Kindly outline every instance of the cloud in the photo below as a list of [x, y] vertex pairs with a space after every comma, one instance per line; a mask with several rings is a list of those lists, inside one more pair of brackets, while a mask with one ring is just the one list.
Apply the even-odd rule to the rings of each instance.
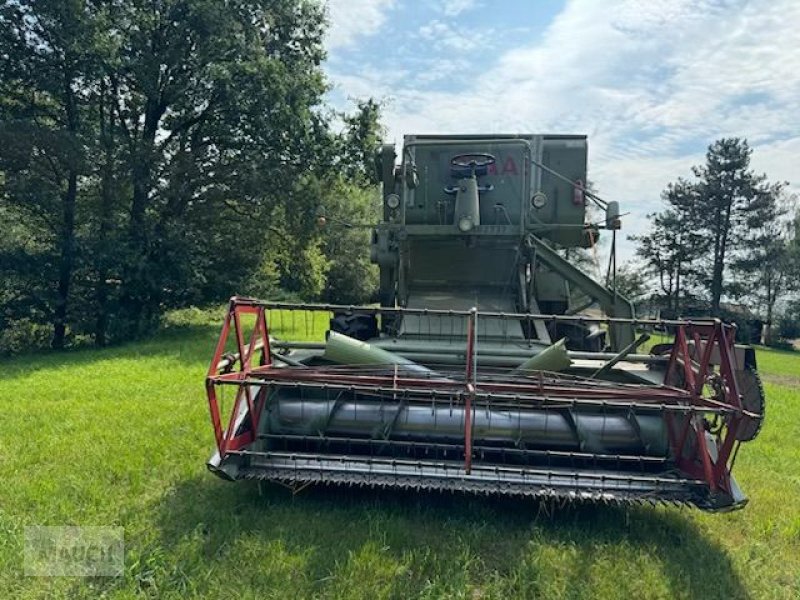
[[786, 181], [790, 183], [793, 192], [800, 194], [800, 136], [775, 141], [770, 143], [759, 145], [753, 155], [751, 165], [756, 172], [766, 172], [772, 181]]
[[389, 11], [395, 4], [395, 0], [328, 0], [327, 5], [328, 10], [329, 26], [326, 38], [326, 47], [330, 50], [350, 46], [363, 36], [373, 35], [379, 31], [385, 22]]
[[476, 8], [480, 4], [475, 0], [443, 0], [439, 8], [440, 12], [449, 17], [454, 17], [469, 10]]
[[444, 50], [452, 50], [458, 52], [465, 52], [480, 47], [486, 49], [491, 46], [491, 38], [494, 33], [492, 29], [485, 29], [481, 31], [468, 30], [464, 28], [460, 29], [442, 21], [436, 19], [422, 26], [419, 31], [419, 36], [424, 40], [432, 43], [438, 48]]
[[[800, 30], [800, 1], [783, 0], [631, 0], [614, 4], [592, 0], [569, 0], [543, 33], [510, 49], [490, 54], [489, 63], [459, 79], [449, 78], [438, 88], [428, 84], [436, 80], [434, 62], [445, 54], [444, 45], [461, 43], [449, 34], [465, 31], [459, 20], [434, 21], [418, 34], [429, 36], [429, 46], [421, 49], [408, 40], [413, 57], [425, 52], [433, 61], [423, 69], [415, 69], [395, 56], [391, 60], [411, 74], [395, 79], [375, 64], [372, 73], [331, 74], [344, 90], [355, 86], [373, 95], [390, 98], [385, 116], [391, 139], [400, 142], [404, 133], [570, 132], [590, 135], [590, 176], [604, 197], [621, 201], [623, 211], [633, 213], [625, 222], [627, 235], [641, 232], [646, 214], [659, 209], [659, 193], [669, 181], [688, 175], [691, 166], [702, 162], [707, 145], [721, 136], [746, 136], [754, 149], [753, 166], [775, 180], [789, 180], [800, 191], [797, 162], [800, 151], [800, 52], [796, 31]], [[499, 47], [502, 37], [496, 34], [493, 40]]]

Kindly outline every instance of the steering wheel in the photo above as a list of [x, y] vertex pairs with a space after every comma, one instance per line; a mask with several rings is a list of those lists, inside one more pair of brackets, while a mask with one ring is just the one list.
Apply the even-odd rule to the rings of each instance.
[[487, 167], [495, 163], [496, 159], [493, 155], [486, 153], [464, 153], [452, 157], [450, 163], [452, 167], [461, 168], [474, 168]]
[[489, 166], [495, 164], [496, 160], [495, 156], [487, 153], [473, 153], [460, 154], [452, 157], [450, 161], [451, 171], [452, 176], [458, 178], [474, 176], [482, 176], [487, 174]]

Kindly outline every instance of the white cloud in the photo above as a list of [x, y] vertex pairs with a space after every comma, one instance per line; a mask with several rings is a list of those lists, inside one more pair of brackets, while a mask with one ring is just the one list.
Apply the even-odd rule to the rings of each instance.
[[395, 4], [395, 0], [328, 0], [327, 5], [328, 9], [329, 27], [326, 38], [326, 46], [329, 50], [352, 45], [359, 37], [372, 35], [378, 32], [385, 22], [389, 11]]
[[758, 172], [766, 172], [772, 181], [788, 181], [795, 193], [800, 193], [800, 135], [786, 139], [759, 145], [752, 159], [752, 167]]
[[434, 20], [420, 27], [419, 34], [423, 40], [430, 42], [440, 49], [464, 52], [480, 47], [486, 49], [489, 45], [494, 31], [490, 29], [481, 31], [469, 30], [451, 25], [440, 20]]
[[480, 4], [475, 0], [443, 0], [439, 8], [439, 9], [445, 16], [454, 17], [462, 13], [475, 8]]

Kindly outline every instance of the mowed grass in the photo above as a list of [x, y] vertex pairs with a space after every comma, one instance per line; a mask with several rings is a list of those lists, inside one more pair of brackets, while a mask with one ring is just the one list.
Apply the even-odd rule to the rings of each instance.
[[[767, 374], [768, 419], [759, 439], [742, 447], [734, 473], [751, 502], [742, 512], [711, 515], [692, 510], [657, 507], [554, 506], [533, 501], [443, 494], [418, 494], [330, 488], [312, 488], [294, 496], [280, 486], [225, 483], [204, 469], [213, 444], [202, 382], [223, 315], [188, 311], [174, 317], [172, 326], [152, 340], [109, 349], [23, 357], [3, 362], [0, 377], [0, 597], [87, 597], [366, 598], [535, 598], [798, 598], [800, 589], [800, 354], [759, 350], [760, 369]], [[112, 525], [124, 527], [126, 552], [123, 578], [45, 578], [24, 576], [23, 533], [26, 525]], [[768, 382], [770, 374], [780, 375], [780, 384]], [[302, 333], [306, 325], [285, 324]]]

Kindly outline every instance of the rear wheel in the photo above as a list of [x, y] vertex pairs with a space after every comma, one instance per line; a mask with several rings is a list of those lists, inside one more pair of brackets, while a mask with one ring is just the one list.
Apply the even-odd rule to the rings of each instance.
[[347, 311], [334, 313], [334, 317], [330, 321], [330, 330], [339, 333], [343, 334], [358, 340], [365, 341], [374, 338], [378, 336], [378, 328], [377, 319], [375, 315]]
[[755, 439], [762, 427], [765, 409], [765, 396], [761, 379], [756, 370], [748, 365], [743, 370], [735, 372], [742, 400], [743, 408], [749, 412], [757, 414], [758, 418], [745, 416], [736, 433], [736, 439], [740, 441], [749, 441]]
[[552, 339], [555, 340], [566, 338], [566, 346], [568, 350], [588, 352], [602, 352], [606, 344], [605, 340], [606, 338], [605, 332], [601, 329], [589, 327], [581, 323], [562, 322], [548, 323], [548, 330]]

